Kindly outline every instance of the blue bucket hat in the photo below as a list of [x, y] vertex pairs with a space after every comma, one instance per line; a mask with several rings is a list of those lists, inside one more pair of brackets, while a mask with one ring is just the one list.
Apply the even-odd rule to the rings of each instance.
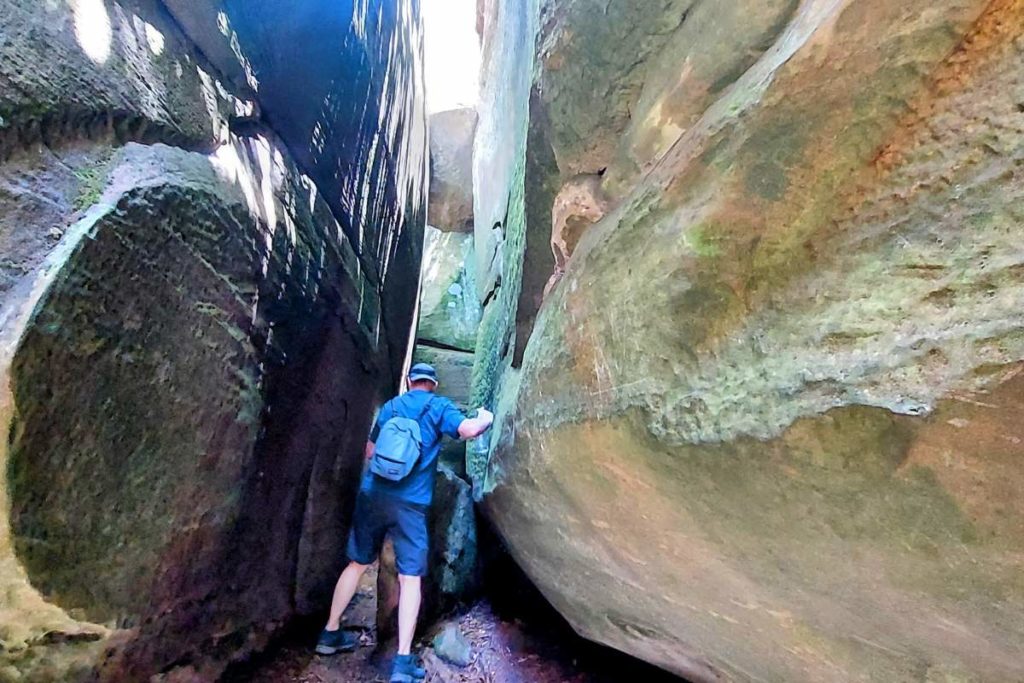
[[437, 374], [434, 368], [430, 365], [426, 363], [416, 363], [411, 369], [409, 375], [409, 381], [414, 382], [422, 380], [431, 380], [436, 386], [438, 383]]

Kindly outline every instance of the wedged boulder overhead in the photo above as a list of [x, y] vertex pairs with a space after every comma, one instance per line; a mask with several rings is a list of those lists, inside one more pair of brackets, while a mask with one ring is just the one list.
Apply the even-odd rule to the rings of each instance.
[[473, 232], [473, 201], [472, 158], [477, 119], [476, 110], [467, 108], [435, 113], [429, 117], [430, 137], [430, 184], [428, 210], [428, 221], [442, 231]]
[[[324, 608], [343, 560], [343, 545], [368, 424], [376, 402], [396, 384], [405, 354], [417, 285], [425, 208], [426, 153], [416, 3], [385, 2], [369, 21], [354, 12], [331, 17], [334, 34], [322, 32], [324, 3], [289, 3], [288, 24], [250, 34], [221, 30], [274, 16], [251, 17], [215, 3], [172, 4], [184, 30], [161, 4], [144, 0], [25, 3], [0, 1], [0, 51], [0, 127], [0, 426], [8, 436], [0, 448], [0, 626], [0, 678], [7, 680], [216, 680], [228, 663], [261, 648], [290, 618]], [[305, 49], [331, 52], [341, 39], [361, 60], [321, 62], [304, 98], [281, 104], [290, 91], [271, 84], [295, 65], [277, 60], [277, 47], [303, 35]], [[230, 46], [225, 53], [190, 42], [198, 26]], [[262, 86], [238, 82], [248, 68], [263, 77]]]
[[[649, 78], [628, 97], [635, 118], [583, 119], [610, 140], [599, 149], [560, 147], [558, 131], [574, 127], [573, 112], [594, 104], [572, 73], [600, 82], [595, 13], [572, 23], [580, 2], [546, 1], [538, 80], [571, 78], [535, 115], [548, 118], [560, 174], [600, 170], [561, 162], [602, 153], [609, 212], [583, 234], [559, 282], [544, 301], [518, 371], [490, 378], [504, 412], [490, 463], [474, 463], [487, 512], [530, 577], [581, 633], [696, 680], [909, 680], [1015, 681], [1024, 678], [1024, 506], [1024, 452], [1017, 430], [1024, 403], [1019, 373], [1024, 364], [1024, 287], [1020, 281], [1024, 69], [1024, 4], [1009, 1], [718, 3], [696, 5], [639, 69], [668, 74], [657, 55], [690, 54], [669, 78]], [[701, 55], [743, 53], [727, 75]], [[547, 53], [553, 25], [564, 44], [555, 60]], [[634, 161], [616, 167], [626, 149]]]

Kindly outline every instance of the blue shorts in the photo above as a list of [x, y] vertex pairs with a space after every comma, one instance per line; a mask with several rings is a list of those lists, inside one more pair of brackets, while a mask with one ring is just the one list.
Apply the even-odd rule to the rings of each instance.
[[364, 491], [360, 491], [357, 498], [352, 528], [348, 539], [347, 554], [350, 560], [367, 566], [378, 558], [386, 535], [390, 535], [394, 546], [398, 572], [407, 576], [426, 576], [429, 545], [428, 536], [428, 507], [404, 501], [399, 498], [385, 494]]

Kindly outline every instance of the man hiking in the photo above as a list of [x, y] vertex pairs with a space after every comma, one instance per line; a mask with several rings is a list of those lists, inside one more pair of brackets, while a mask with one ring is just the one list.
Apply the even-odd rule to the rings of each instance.
[[490, 429], [494, 415], [480, 407], [475, 418], [466, 418], [449, 399], [434, 394], [438, 381], [434, 368], [424, 362], [412, 366], [409, 376], [410, 391], [390, 400], [382, 406], [366, 446], [366, 457], [369, 462], [357, 499], [347, 550], [350, 562], [338, 579], [327, 624], [320, 637], [315, 650], [323, 655], [356, 649], [357, 637], [340, 629], [341, 617], [356, 592], [361, 576], [380, 553], [385, 536], [389, 534], [393, 542], [399, 575], [399, 632], [398, 655], [394, 662], [390, 683], [415, 683], [425, 677], [426, 672], [417, 665], [411, 651], [421, 599], [421, 578], [427, 574], [428, 544], [428, 516], [442, 435], [464, 440], [477, 437]]

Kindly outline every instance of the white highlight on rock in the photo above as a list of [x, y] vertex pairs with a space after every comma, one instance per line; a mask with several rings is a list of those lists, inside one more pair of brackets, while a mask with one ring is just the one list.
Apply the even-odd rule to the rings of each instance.
[[74, 17], [76, 37], [81, 48], [92, 61], [98, 64], [103, 64], [109, 59], [113, 37], [112, 27], [109, 15], [103, 0], [70, 0]]
[[366, 38], [366, 21], [369, 8], [369, 4], [367, 0], [357, 0], [353, 5], [353, 11], [352, 24], [356, 34], [359, 39], [365, 42]]
[[163, 54], [165, 47], [165, 39], [163, 34], [154, 26], [148, 22], [144, 24], [145, 30], [146, 38], [150, 48], [154, 55], [159, 56]]

